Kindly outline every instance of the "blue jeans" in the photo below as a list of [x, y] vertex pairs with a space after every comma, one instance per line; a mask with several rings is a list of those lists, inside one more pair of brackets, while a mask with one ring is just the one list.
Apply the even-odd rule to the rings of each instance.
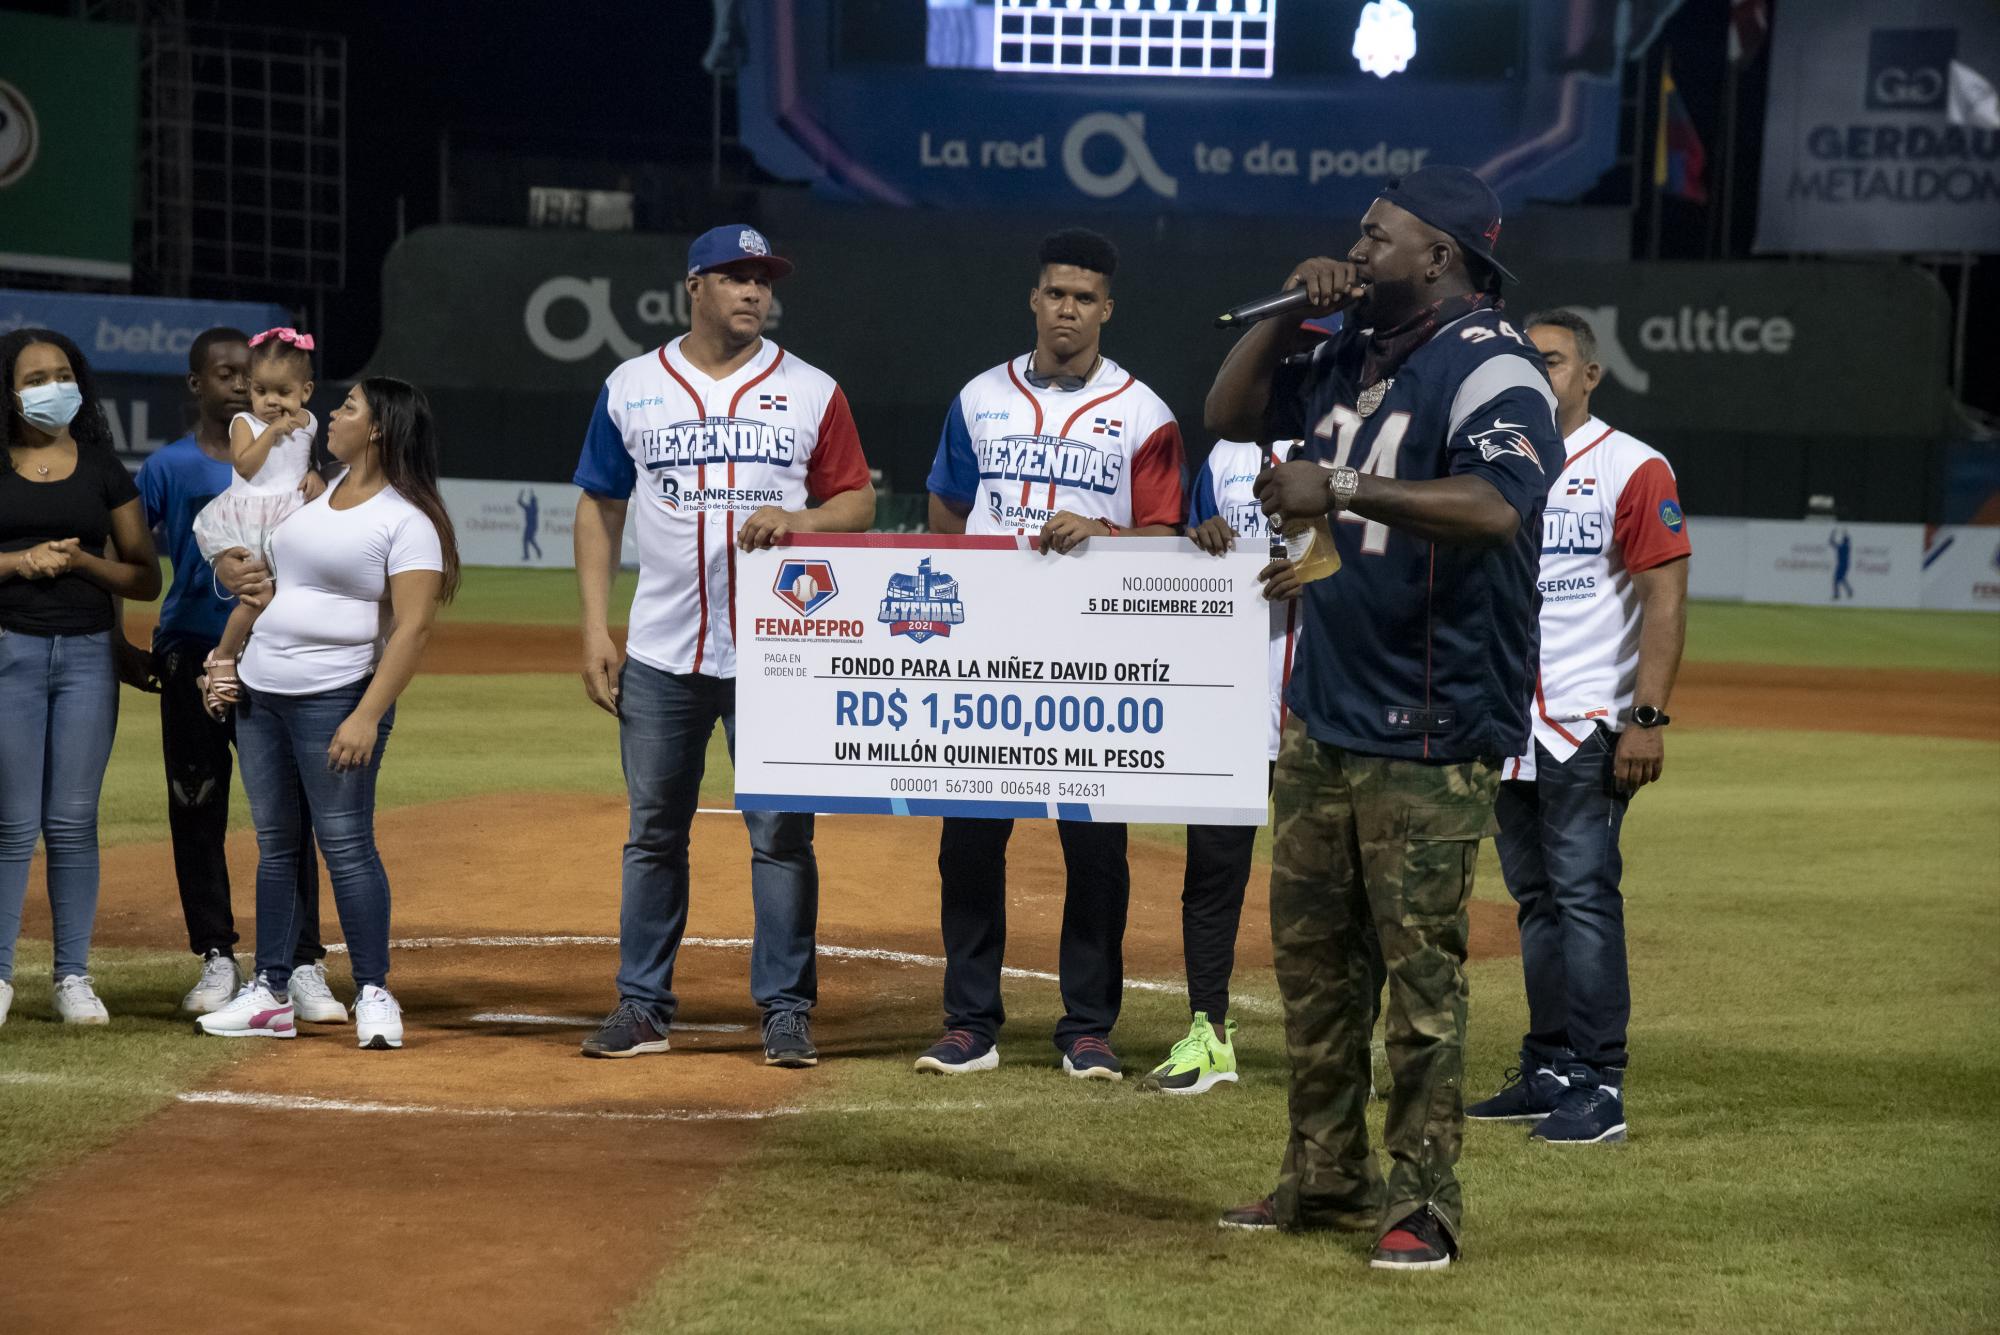
[[[677, 1005], [671, 976], [685, 930], [689, 903], [689, 836], [704, 771], [707, 744], [719, 719], [734, 757], [735, 680], [663, 672], [630, 659], [621, 673], [619, 701], [621, 758], [630, 804], [629, 832], [623, 855], [618, 988], [620, 998], [642, 1007], [662, 1028], [670, 1022]], [[744, 812], [752, 849], [751, 884], [755, 926], [750, 962], [751, 994], [768, 1019], [782, 1011], [809, 1011], [816, 1000], [815, 936], [818, 892], [812, 816], [804, 813]]]
[[369, 682], [365, 680], [322, 693], [292, 697], [245, 688], [235, 716], [238, 757], [257, 835], [259, 856], [256, 886], [256, 966], [275, 992], [286, 991], [294, 965], [300, 927], [299, 865], [308, 832], [301, 817], [302, 799], [332, 888], [356, 986], [384, 986], [389, 967], [390, 887], [375, 842], [373, 821], [377, 775], [395, 717], [393, 706], [378, 726], [374, 749], [366, 766], [340, 773], [328, 768], [327, 751], [336, 730], [360, 702]]
[[0, 629], [0, 980], [11, 980], [32, 858], [38, 835], [46, 843], [48, 891], [53, 922], [55, 978], [86, 973], [99, 886], [98, 802], [115, 732], [119, 695], [108, 633], [46, 637]]
[[1555, 1067], [1576, 1062], [1601, 1072], [1626, 1067], [1630, 998], [1621, 890], [1622, 860], [1617, 840], [1630, 797], [1615, 790], [1613, 775], [1614, 734], [1596, 727], [1568, 762], [1558, 762], [1538, 744], [1535, 780], [1503, 782], [1496, 804], [1497, 844], [1505, 883], [1516, 904], [1530, 1021], [1522, 1052], [1526, 1061]]

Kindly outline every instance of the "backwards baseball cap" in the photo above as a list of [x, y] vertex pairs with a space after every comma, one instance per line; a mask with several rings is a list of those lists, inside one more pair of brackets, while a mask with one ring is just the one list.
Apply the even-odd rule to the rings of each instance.
[[700, 236], [690, 246], [687, 271], [690, 276], [712, 271], [738, 262], [755, 261], [767, 266], [773, 279], [783, 278], [794, 270], [793, 263], [772, 253], [768, 240], [755, 228], [742, 224], [729, 224], [711, 229]]
[[1501, 204], [1491, 188], [1471, 170], [1455, 166], [1428, 166], [1389, 182], [1378, 197], [1394, 204], [1456, 241], [1463, 251], [1485, 261], [1507, 281], [1519, 281], [1493, 254], [1501, 229]]

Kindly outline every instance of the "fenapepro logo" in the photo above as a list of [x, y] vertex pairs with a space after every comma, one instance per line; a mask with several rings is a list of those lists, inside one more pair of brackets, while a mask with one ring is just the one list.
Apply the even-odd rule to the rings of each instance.
[[1864, 103], [1867, 110], [1897, 112], [1934, 112], [1946, 109], [1950, 65], [1956, 54], [1956, 29], [1879, 29], [1871, 33]]
[[838, 594], [838, 585], [830, 562], [822, 559], [796, 559], [783, 561], [773, 585], [773, 592], [802, 616], [809, 615], [832, 600]]

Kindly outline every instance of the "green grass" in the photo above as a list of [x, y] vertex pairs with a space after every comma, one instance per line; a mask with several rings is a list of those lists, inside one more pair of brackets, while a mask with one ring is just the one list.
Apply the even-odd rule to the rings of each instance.
[[96, 949], [91, 960], [97, 987], [114, 1021], [103, 1028], [64, 1025], [54, 1020], [48, 943], [27, 939], [20, 943], [14, 978], [17, 994], [0, 1037], [0, 1199], [0, 1205], [49, 1172], [108, 1143], [170, 1101], [176, 1093], [205, 1080], [242, 1055], [236, 1044], [193, 1041], [188, 1020], [173, 1009], [192, 980], [191, 957], [183, 952]]
[[2000, 616], [1977, 612], [1902, 611], [1711, 602], [1690, 603], [1686, 655], [1689, 660], [1839, 668], [1907, 668], [2000, 674]]
[[[1274, 1020], [1242, 1016], [1246, 1084], [1195, 1100], [1147, 1099], [1126, 1086], [1083, 1089], [1055, 1074], [1044, 1036], [1056, 1017], [1051, 986], [1014, 985], [1000, 1071], [950, 1082], [918, 1080], [900, 1060], [829, 1063], [816, 1100], [887, 1111], [802, 1117], [772, 1127], [687, 1232], [701, 1241], [624, 1320], [625, 1331], [1319, 1329], [1324, 1328], [1543, 1331], [1564, 1318], [1624, 1330], [1973, 1330], [1996, 1311], [1993, 1111], [2000, 1096], [2000, 973], [1995, 968], [2000, 831], [2000, 746], [1912, 739], [1741, 732], [1691, 736], [1680, 743], [1675, 776], [1636, 805], [1625, 839], [1635, 1009], [1629, 1146], [1569, 1152], [1531, 1148], [1519, 1127], [1471, 1126], [1465, 1151], [1468, 1263], [1444, 1276], [1370, 1276], [1357, 1239], [1223, 1236], [1212, 1225], [1217, 1210], [1269, 1187], [1286, 1127], [1280, 1033]], [[1475, 965], [1467, 1083], [1481, 1093], [1496, 1084], [1526, 1022], [1517, 960]], [[1132, 993], [1118, 1035], [1132, 1066], [1158, 1058], [1186, 1024], [1174, 999]], [[1271, 977], [1260, 970], [1238, 989], [1272, 998]], [[1505, 899], [1488, 857], [1481, 897]]]

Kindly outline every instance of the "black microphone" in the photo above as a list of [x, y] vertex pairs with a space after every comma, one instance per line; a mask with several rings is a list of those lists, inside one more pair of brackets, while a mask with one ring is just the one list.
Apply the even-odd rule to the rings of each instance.
[[1307, 288], [1303, 285], [1238, 305], [1216, 317], [1214, 324], [1218, 328], [1232, 328], [1257, 322], [1269, 318], [1309, 308], [1312, 304]]

